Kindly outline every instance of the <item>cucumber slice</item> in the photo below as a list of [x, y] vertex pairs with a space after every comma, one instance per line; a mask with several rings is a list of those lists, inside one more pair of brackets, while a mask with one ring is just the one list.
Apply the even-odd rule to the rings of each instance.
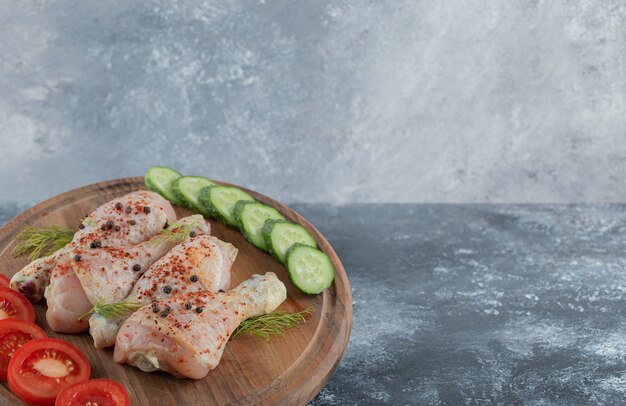
[[256, 201], [242, 200], [236, 202], [234, 214], [240, 229], [247, 240], [259, 249], [268, 250], [262, 234], [262, 228], [267, 220], [279, 219], [284, 220], [284, 218], [279, 211], [272, 207]]
[[246, 192], [235, 187], [227, 186], [213, 186], [202, 189], [199, 200], [208, 212], [214, 217], [228, 225], [235, 227], [238, 225], [234, 215], [235, 204], [240, 200], [255, 200], [252, 196]]
[[145, 176], [145, 183], [149, 190], [158, 193], [171, 202], [180, 205], [184, 203], [178, 199], [172, 189], [172, 183], [182, 176], [180, 173], [170, 168], [162, 166], [152, 166], [147, 172]]
[[308, 294], [317, 294], [330, 287], [334, 279], [334, 269], [328, 256], [323, 252], [315, 248], [300, 243], [296, 243], [287, 251], [286, 260], [286, 266], [289, 277], [295, 287]]
[[304, 227], [284, 220], [267, 220], [263, 228], [262, 232], [266, 245], [269, 251], [279, 262], [284, 263], [286, 258], [286, 253], [291, 246], [296, 243], [301, 243], [313, 247], [317, 246], [315, 240]]
[[216, 183], [206, 178], [197, 176], [183, 176], [174, 181], [172, 188], [174, 193], [178, 199], [185, 203], [185, 205], [193, 210], [203, 214], [209, 214], [204, 207], [199, 201], [199, 195], [201, 190], [209, 186], [215, 186]]

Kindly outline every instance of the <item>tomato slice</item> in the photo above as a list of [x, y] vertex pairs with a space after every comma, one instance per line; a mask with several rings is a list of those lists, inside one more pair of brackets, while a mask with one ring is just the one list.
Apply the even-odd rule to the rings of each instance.
[[67, 386], [56, 398], [55, 406], [82, 406], [86, 405], [109, 406], [130, 406], [130, 401], [128, 393], [123, 385], [118, 382], [108, 379], [94, 379]]
[[31, 322], [35, 322], [35, 313], [32, 304], [20, 293], [8, 287], [0, 287], [0, 319], [14, 318], [26, 320]]
[[90, 375], [90, 365], [84, 354], [76, 347], [62, 340], [50, 338], [40, 338], [26, 343], [16, 351], [9, 363], [7, 376], [10, 389], [19, 397], [26, 402], [33, 405], [53, 405], [58, 393], [71, 384], [86, 381]]
[[10, 278], [3, 274], [0, 274], [0, 287], [9, 287], [10, 282]]
[[14, 318], [0, 320], [0, 380], [6, 380], [8, 364], [15, 351], [28, 342], [38, 338], [43, 338], [47, 337], [45, 331], [35, 324], [31, 322]]

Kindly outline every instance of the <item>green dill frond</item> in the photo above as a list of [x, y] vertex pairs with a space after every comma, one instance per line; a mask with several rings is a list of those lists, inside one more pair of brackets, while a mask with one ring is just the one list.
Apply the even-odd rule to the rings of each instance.
[[63, 247], [71, 241], [74, 234], [74, 230], [57, 226], [37, 227], [25, 224], [14, 239], [18, 242], [13, 251], [14, 256], [20, 256], [29, 252], [29, 260], [33, 261], [38, 258], [49, 255]]
[[97, 226], [97, 222], [88, 216], [85, 216], [80, 222], [86, 226], [93, 227]]
[[94, 304], [93, 308], [79, 317], [78, 320], [82, 320], [89, 317], [93, 314], [98, 314], [103, 316], [106, 318], [115, 318], [119, 316], [123, 315], [127, 313], [133, 312], [143, 306], [142, 304], [133, 302], [123, 301], [112, 303], [105, 303], [104, 299], [100, 299], [96, 304]]
[[306, 322], [305, 316], [312, 312], [313, 307], [309, 307], [297, 313], [289, 313], [282, 311], [277, 311], [264, 315], [247, 319], [240, 324], [231, 336], [231, 340], [240, 335], [245, 334], [253, 334], [267, 341], [273, 336], [282, 335], [286, 329], [292, 328]]
[[177, 244], [183, 241], [200, 221], [201, 217], [188, 224], [180, 222], [175, 222], [171, 224], [168, 228], [163, 230], [157, 235], [153, 237], [148, 241], [151, 246], [155, 246], [167, 241], [169, 241]]

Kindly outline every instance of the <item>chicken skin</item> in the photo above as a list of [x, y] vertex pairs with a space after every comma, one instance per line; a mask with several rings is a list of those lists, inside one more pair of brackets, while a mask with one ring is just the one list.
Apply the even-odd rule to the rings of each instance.
[[[88, 330], [88, 320], [77, 320], [98, 302], [111, 303], [117, 302], [125, 298], [141, 275], [155, 262], [164, 255], [178, 242], [181, 238], [164, 238], [165, 233], [172, 233], [166, 229], [150, 239], [138, 244], [121, 247], [71, 247], [66, 258], [58, 264], [53, 271], [50, 283], [44, 292], [48, 306], [46, 317], [49, 325], [55, 332], [76, 333]], [[210, 233], [210, 226], [201, 215], [194, 215], [178, 220], [176, 228], [187, 232], [191, 231], [197, 235]]]
[[[188, 239], [176, 246], [151, 266], [136, 283], [130, 293], [124, 300], [131, 303], [146, 305], [154, 301], [164, 300], [179, 293], [183, 293], [203, 291], [216, 292], [220, 290], [224, 291], [229, 289], [231, 273], [231, 267], [236, 257], [238, 250], [232, 245], [209, 235], [199, 235]], [[102, 348], [114, 345], [116, 336], [120, 327], [131, 313], [127, 313], [115, 318], [107, 318], [98, 314], [92, 315], [89, 321], [90, 333], [94, 339], [95, 348]]]
[[286, 288], [273, 272], [269, 272], [264, 275], [255, 275], [227, 293], [198, 292], [181, 294], [145, 306], [134, 313], [126, 320], [117, 335], [114, 356], [116, 362], [130, 364], [146, 372], [161, 370], [171, 373], [178, 377], [201, 379], [217, 366], [230, 336], [244, 319], [273, 312], [286, 298]]
[[171, 204], [159, 195], [153, 192], [141, 191], [131, 193], [108, 202], [100, 206], [84, 219], [72, 240], [68, 245], [49, 256], [35, 260], [14, 275], [11, 280], [10, 287], [19, 291], [33, 302], [39, 302], [43, 296], [44, 290], [49, 283], [52, 272], [61, 260], [70, 255], [69, 251], [87, 247], [95, 241], [102, 247], [120, 247], [137, 244], [147, 240], [161, 231], [165, 224], [176, 222], [176, 215]]

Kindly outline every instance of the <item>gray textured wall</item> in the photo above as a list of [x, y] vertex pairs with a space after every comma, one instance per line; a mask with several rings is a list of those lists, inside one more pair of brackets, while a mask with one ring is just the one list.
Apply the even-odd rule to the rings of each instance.
[[625, 201], [626, 133], [626, 11], [623, 0], [589, 1], [414, 1], [180, 1], [5, 1], [0, 2], [0, 170], [1, 202], [28, 202], [97, 180], [141, 174], [152, 164], [168, 164], [188, 174], [198, 174], [246, 185], [285, 201], [504, 202], [550, 202]]

